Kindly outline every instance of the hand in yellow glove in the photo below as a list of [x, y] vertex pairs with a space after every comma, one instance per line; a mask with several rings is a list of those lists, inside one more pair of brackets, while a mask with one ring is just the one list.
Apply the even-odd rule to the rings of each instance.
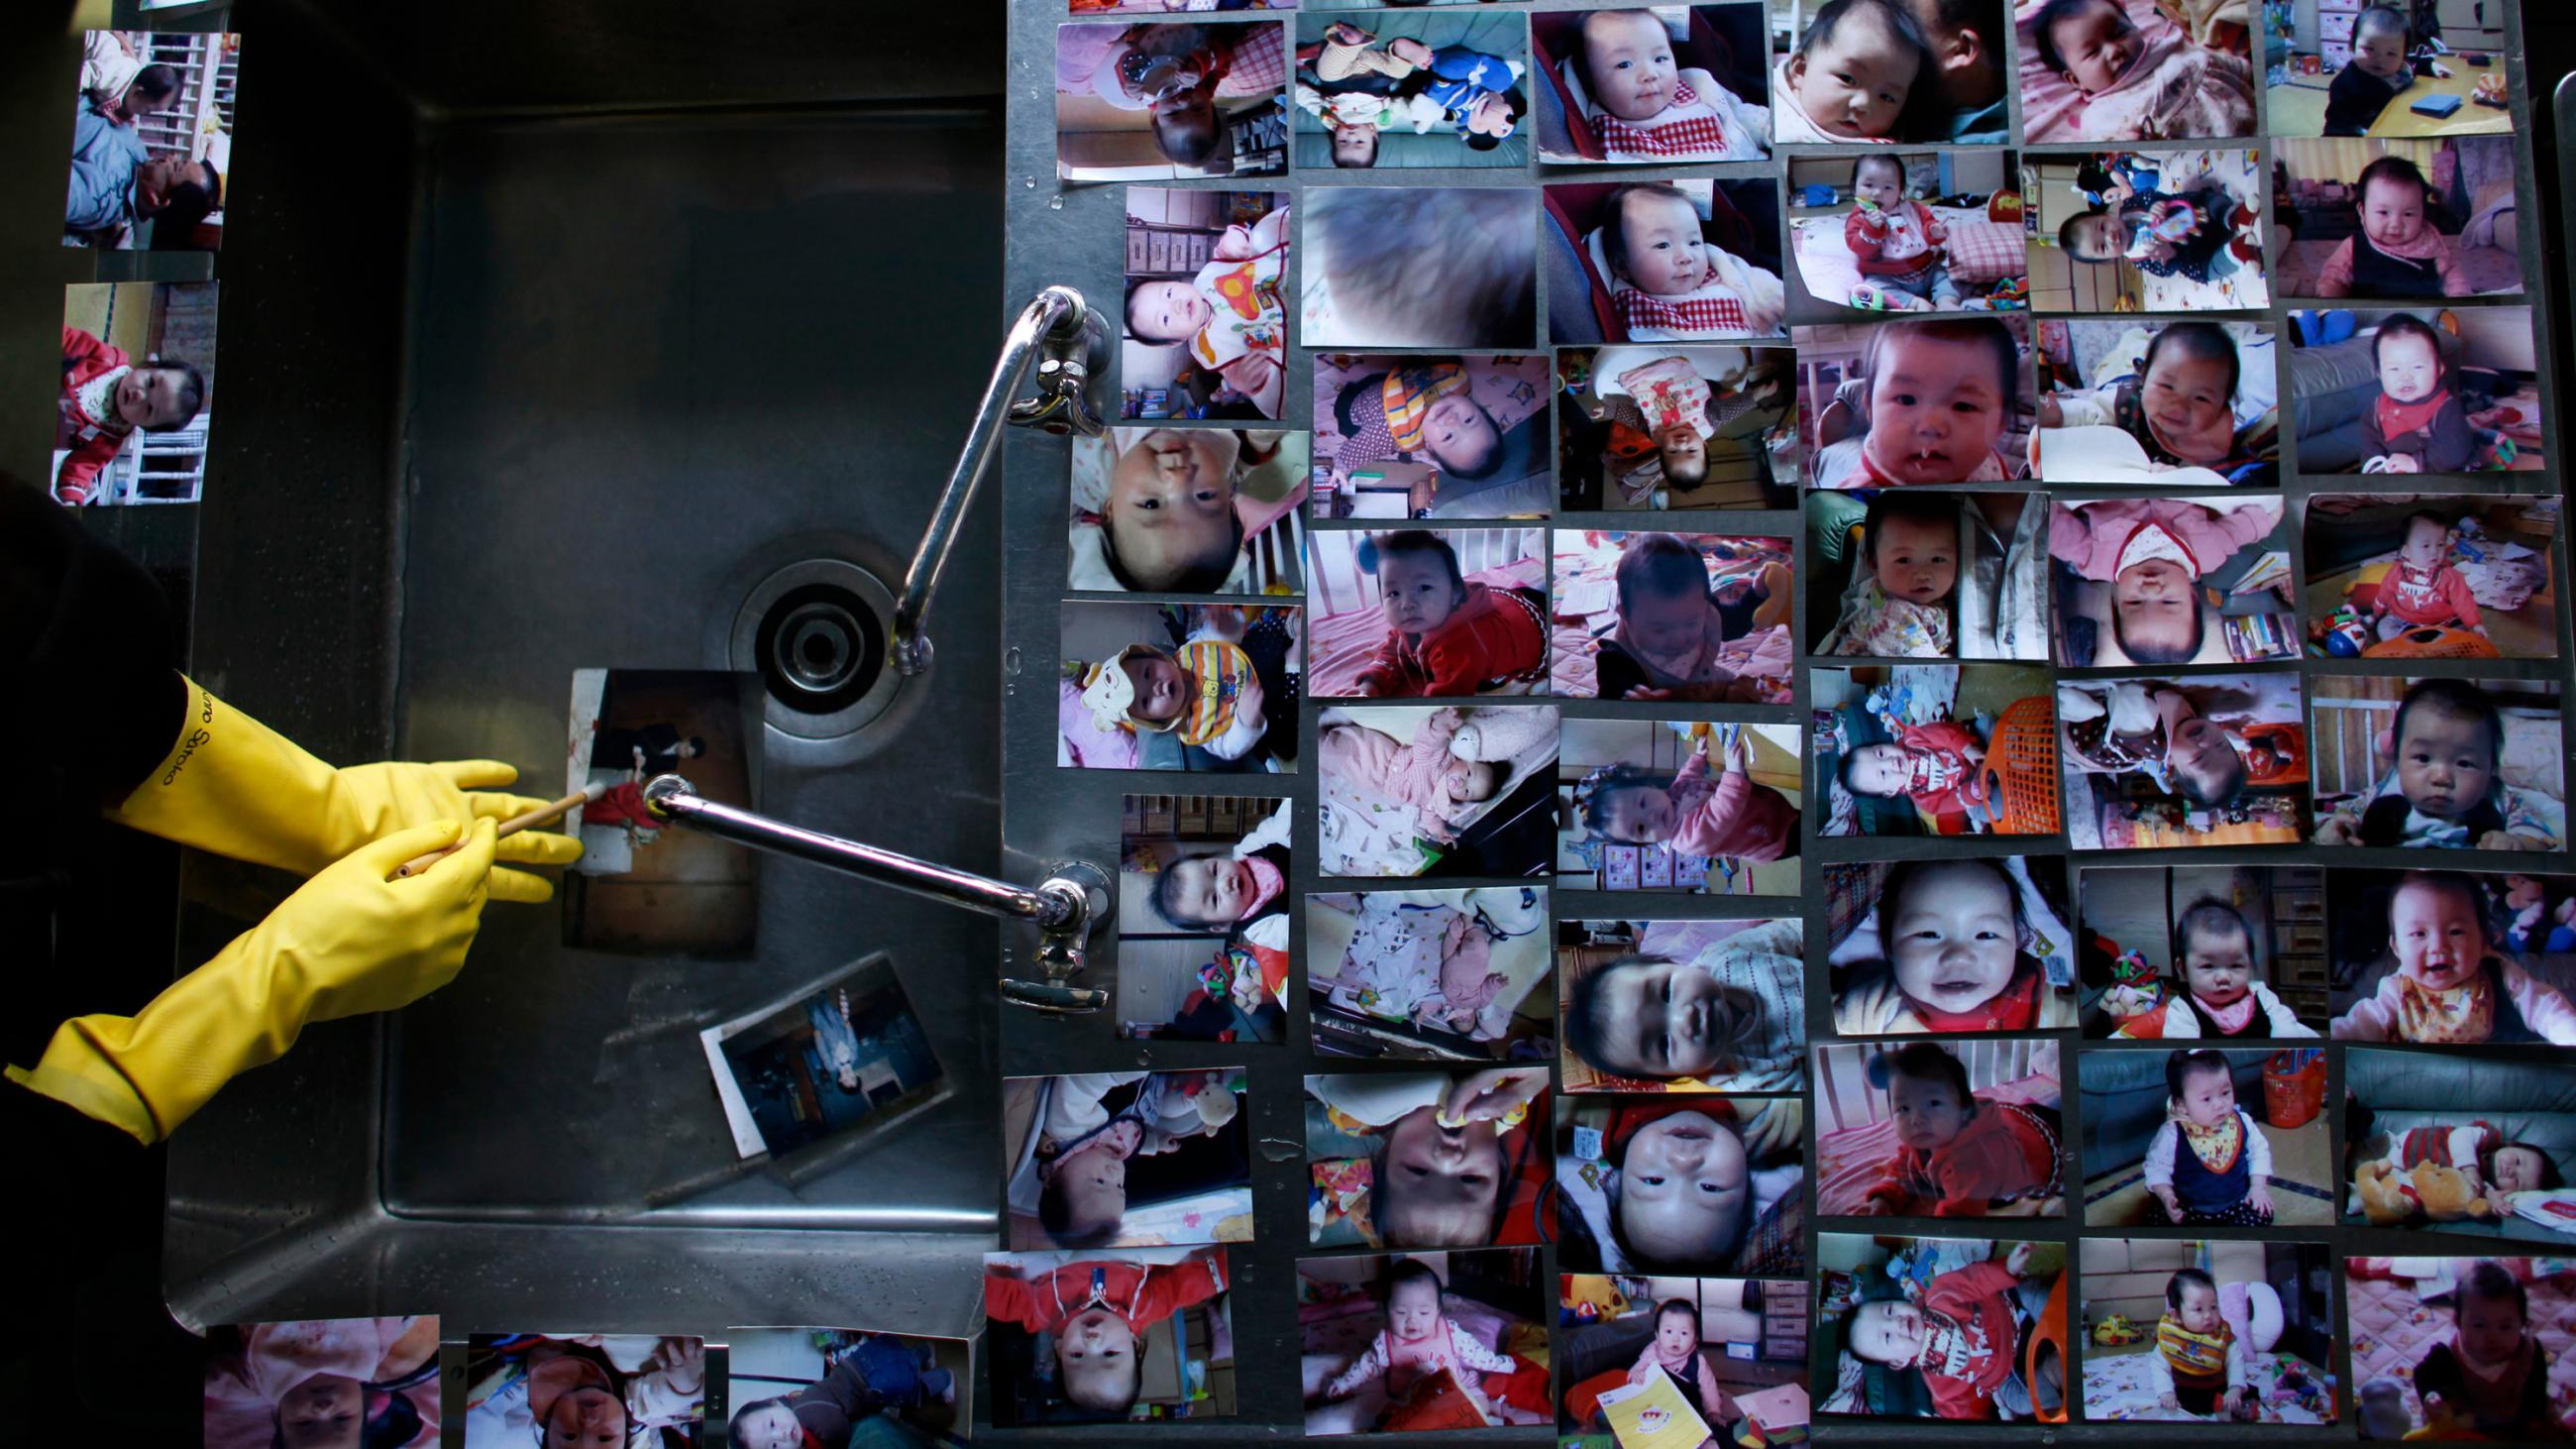
[[164, 991], [132, 1018], [92, 1014], [62, 1024], [35, 1069], [7, 1068], [8, 1078], [151, 1143], [167, 1135], [239, 1072], [272, 1061], [290, 1047], [306, 1023], [403, 1007], [454, 978], [477, 931], [495, 855], [495, 824], [475, 820], [461, 848], [416, 876], [389, 881], [385, 878], [403, 862], [455, 842], [459, 825], [453, 820], [402, 830], [364, 845], [314, 876], [257, 925]]
[[[539, 808], [546, 800], [495, 792], [516, 780], [516, 769], [502, 762], [382, 763], [335, 769], [189, 680], [188, 711], [178, 738], [159, 769], [114, 810], [109, 818], [161, 837], [238, 859], [310, 875], [388, 833], [438, 821], [499, 820]], [[498, 859], [526, 864], [565, 865], [583, 853], [579, 840], [565, 834], [525, 829], [499, 843]], [[490, 890], [494, 899], [539, 903], [552, 897], [552, 882], [531, 873], [504, 869], [491, 872]]]

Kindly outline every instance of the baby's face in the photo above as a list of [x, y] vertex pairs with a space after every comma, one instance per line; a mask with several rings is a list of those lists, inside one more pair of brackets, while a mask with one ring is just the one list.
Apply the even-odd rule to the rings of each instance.
[[1441, 1317], [1439, 1289], [1430, 1281], [1415, 1279], [1399, 1285], [1391, 1293], [1387, 1309], [1390, 1330], [1395, 1338], [1408, 1342], [1420, 1342], [1431, 1337]]
[[2384, 80], [2393, 79], [2406, 69], [2406, 36], [2402, 26], [2373, 26], [2354, 36], [2353, 63], [2366, 72]]
[[543, 1422], [542, 1449], [624, 1449], [629, 1428], [625, 1405], [618, 1395], [594, 1384], [567, 1391], [554, 1400]]
[[2103, 261], [2120, 254], [2126, 239], [2126, 228], [2114, 213], [2106, 211], [2080, 217], [2073, 224], [2068, 237], [2069, 247], [2078, 259], [2088, 261]]
[[1494, 419], [1464, 390], [1441, 398], [1433, 404], [1424, 419], [1425, 446], [1437, 463], [1453, 471], [1472, 471], [1483, 466], [1502, 440]]
[[1124, 1400], [1135, 1376], [1134, 1359], [1138, 1350], [1132, 1329], [1122, 1317], [1106, 1309], [1091, 1307], [1067, 1322], [1058, 1335], [1056, 1349], [1064, 1392], [1074, 1403], [1093, 1408], [1111, 1408]]
[[2223, 779], [2233, 771], [2239, 761], [2232, 738], [2221, 724], [2194, 714], [2173, 724], [2168, 732], [2166, 762], [2170, 769], [2191, 780], [2215, 782]]
[[761, 1406], [736, 1420], [732, 1432], [736, 1440], [752, 1449], [802, 1449], [805, 1442], [801, 1425], [789, 1407], [774, 1403]]
[[1659, 452], [1667, 475], [1671, 477], [1691, 477], [1704, 476], [1707, 458], [1706, 444], [1696, 430], [1686, 425], [1670, 429], [1656, 435]]
[[1332, 128], [1332, 160], [1335, 167], [1354, 168], [1373, 168], [1379, 148], [1379, 130], [1371, 125], [1351, 125]]
[[1121, 659], [1121, 667], [1136, 692], [1129, 712], [1132, 718], [1146, 723], [1161, 723], [1177, 718], [1182, 711], [1189, 693], [1189, 678], [1174, 659], [1157, 654], [1139, 654], [1131, 651]]
[[2410, 522], [2399, 556], [2404, 563], [2420, 571], [2429, 571], [2447, 558], [2448, 530], [2439, 524], [2420, 519]]
[[1850, 1350], [1863, 1361], [1896, 1367], [1912, 1366], [1924, 1353], [1928, 1339], [1927, 1326], [1921, 1309], [1913, 1303], [1881, 1300], [1865, 1304], [1853, 1315]]
[[2478, 908], [2463, 892], [2435, 882], [2409, 882], [2394, 893], [2390, 905], [2391, 948], [2401, 972], [2426, 988], [2447, 991], [2473, 979], [2489, 952], [2489, 942]]
[[2473, 1361], [2490, 1367], [2505, 1364], [2519, 1352], [2527, 1327], [2522, 1313], [2511, 1298], [2487, 1299], [2463, 1291], [2457, 1295], [2458, 1347]]
[[2232, 1075], [2225, 1071], [2203, 1069], [2188, 1072], [2182, 1080], [2180, 1106], [2184, 1119], [2202, 1128], [2214, 1127], [2225, 1121], [2236, 1108], [2236, 1093]]
[[1381, 559], [1379, 571], [1383, 611], [1389, 628], [1403, 634], [1419, 634], [1434, 630], [1448, 619], [1462, 600], [1448, 570], [1437, 558], [1414, 552], [1390, 553]]
[[114, 385], [114, 409], [123, 421], [136, 428], [171, 427], [187, 421], [189, 414], [182, 397], [187, 375], [175, 368], [134, 367]]
[[2384, 247], [2413, 243], [2422, 235], [2425, 227], [2426, 198], [2424, 189], [2401, 177], [2378, 179], [2366, 188], [2362, 203], [2360, 220], [2363, 231], [2370, 240]]
[[1131, 334], [1143, 341], [1164, 343], [1181, 341], [1198, 333], [1211, 318], [1211, 307], [1193, 283], [1177, 280], [1159, 280], [1139, 284], [1130, 295], [1127, 318]]
[[1708, 1263], [1719, 1250], [1733, 1241], [1750, 1204], [1750, 1172], [1742, 1144], [1735, 1132], [1702, 1112], [1669, 1114], [1639, 1128], [1630, 1141], [1621, 1168], [1618, 1210], [1622, 1234], [1630, 1247], [1658, 1261]]
[[355, 1449], [360, 1444], [365, 1415], [364, 1388], [357, 1380], [337, 1374], [319, 1373], [292, 1388], [277, 1406], [278, 1440], [288, 1449]]
[[1586, 17], [1582, 27], [1585, 79], [1595, 103], [1620, 120], [1635, 122], [1649, 119], [1670, 103], [1679, 80], [1670, 35], [1660, 20], [1644, 9], [1598, 11]]
[[1686, 199], [1660, 193], [1632, 192], [1622, 199], [1623, 265], [1635, 286], [1653, 296], [1686, 295], [1711, 279], [1698, 209]]
[[1893, 130], [1920, 69], [1921, 56], [1894, 32], [1883, 12], [1872, 8], [1844, 20], [1829, 39], [1791, 58], [1786, 76], [1797, 98], [1818, 127], [1831, 135], [1853, 139], [1884, 137]]
[[1205, 855], [1187, 858], [1167, 868], [1176, 876], [1165, 898], [1191, 925], [1226, 926], [1238, 921], [1253, 902], [1259, 889], [1248, 864], [1223, 856]]
[[2381, 385], [2386, 395], [2399, 402], [2416, 402], [2428, 397], [2437, 389], [2441, 374], [2440, 360], [2435, 345], [2420, 336], [2408, 334], [2382, 340], [2376, 365]]
[[1887, 926], [1885, 944], [1896, 982], [1909, 999], [1945, 1012], [1966, 1012], [1991, 1000], [2008, 985], [2016, 969], [2017, 928], [2011, 889], [2001, 873], [1988, 863], [1960, 861], [1926, 867], [1913, 875]]
[[2194, 1333], [2205, 1334], [2214, 1332], [2221, 1322], [2217, 1294], [2210, 1288], [2195, 1282], [2187, 1282], [2179, 1288], [2180, 1303], [2174, 1312], [2182, 1327]]
[[1690, 1315], [1676, 1311], [1660, 1313], [1657, 1320], [1656, 1341], [1660, 1357], [1668, 1360], [1677, 1359], [1695, 1350], [1699, 1342], [1696, 1322]]
[[1658, 661], [1681, 658], [1697, 648], [1710, 630], [1712, 612], [1706, 595], [1688, 590], [1664, 596], [1642, 586], [1631, 589], [1620, 614], [1629, 639]]
[[1104, 522], [1130, 575], [1151, 589], [1166, 586], [1152, 581], [1175, 579], [1201, 561], [1224, 553], [1233, 541], [1234, 466], [1240, 442], [1231, 431], [1155, 429], [1119, 457], [1113, 468]]
[[1896, 1076], [1890, 1086], [1892, 1122], [1899, 1141], [1908, 1148], [1928, 1152], [1953, 1142], [1970, 1118], [1971, 1108], [1947, 1078]]
[[2200, 607], [2192, 576], [2177, 561], [2155, 557], [2123, 569], [2114, 579], [2112, 594], [2121, 639], [2128, 644], [2158, 646], [2170, 651], [2189, 645]]
[[1946, 484], [1966, 481], [1991, 453], [2005, 423], [2005, 401], [1993, 351], [1980, 343], [1914, 335], [1909, 329], [1887, 339], [1878, 351], [1878, 375], [1871, 379], [1871, 419], [1864, 446], [1883, 475], [1900, 484]]
[[2232, 447], [2233, 419], [2228, 365], [2223, 361], [2184, 356], [2179, 347], [2167, 347], [2142, 379], [2141, 403], [2158, 436], [2184, 461], [2204, 463], [2223, 461]]
[[2242, 932], [2227, 930], [2221, 934], [2194, 931], [2189, 939], [2183, 967], [2186, 988], [2193, 997], [2211, 1008], [2223, 1009], [2235, 1005], [2250, 993], [2254, 970], [2250, 944]]
[[2087, 94], [2098, 93], [2116, 84], [2143, 51], [2139, 31], [2120, 7], [2105, 0], [2057, 22], [2051, 37], [2066, 68], [2063, 76]]
[[2498, 1150], [2493, 1157], [2491, 1167], [2491, 1185], [2497, 1189], [2509, 1192], [2538, 1190], [2542, 1186], [2546, 1160], [2538, 1150], [2523, 1146], [2509, 1146]]
[[1388, 1129], [1385, 1162], [1387, 1181], [1377, 1185], [1374, 1212], [1378, 1229], [1387, 1246], [1399, 1248], [1461, 1246], [1484, 1241], [1491, 1229], [1502, 1180], [1502, 1147], [1492, 1122], [1478, 1119], [1453, 1128], [1440, 1124], [1435, 1107], [1422, 1107], [1403, 1116]]
[[2415, 810], [2438, 819], [2455, 819], [2476, 808], [2488, 795], [2494, 769], [2490, 731], [2484, 720], [2460, 718], [2426, 706], [2408, 710], [2403, 738], [2397, 741], [2398, 782], [2402, 793]]
[[1892, 743], [1877, 743], [1859, 747], [1853, 753], [1854, 762], [1850, 774], [1850, 788], [1861, 794], [1876, 797], [1891, 797], [1905, 792], [1912, 779], [1910, 756], [1903, 746]]
[[1069, 1236], [1083, 1236], [1105, 1224], [1115, 1224], [1122, 1218], [1126, 1207], [1125, 1158], [1108, 1142], [1097, 1140], [1059, 1159], [1054, 1171], [1055, 1182], [1067, 1205]]
[[1948, 598], [1955, 584], [1958, 549], [1957, 529], [1954, 523], [1904, 516], [1890, 516], [1880, 522], [1872, 561], [1874, 574], [1882, 590], [1892, 597], [1928, 606]]
[[1640, 785], [1613, 790], [1604, 806], [1605, 838], [1628, 844], [1649, 844], [1671, 839], [1678, 827], [1669, 795], [1650, 786]]
[[1883, 211], [1893, 211], [1904, 199], [1902, 169], [1885, 158], [1865, 158], [1854, 170], [1854, 188], [1857, 199], [1872, 203]]
[[1497, 766], [1492, 762], [1461, 760], [1453, 758], [1444, 766], [1443, 779], [1444, 790], [1452, 801], [1463, 803], [1476, 803], [1490, 798], [1498, 786], [1500, 774]]
[[1749, 1004], [1728, 991], [1708, 971], [1672, 962], [1638, 962], [1611, 968], [1599, 987], [1594, 1006], [1605, 1069], [1624, 1075], [1663, 1078], [1704, 1076], [1724, 1062], [1745, 1025]]

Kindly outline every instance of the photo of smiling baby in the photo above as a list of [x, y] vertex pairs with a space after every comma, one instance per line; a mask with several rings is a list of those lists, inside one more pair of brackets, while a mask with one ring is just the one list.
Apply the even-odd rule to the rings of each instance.
[[1995, 1422], [2064, 1421], [2067, 1409], [2070, 1333], [2074, 1327], [2066, 1247], [2060, 1243], [1822, 1233], [1817, 1237], [1816, 1378], [1839, 1386], [1816, 1406], [1819, 1414]]
[[2223, 866], [2087, 867], [2081, 873], [2079, 958], [2085, 1033], [2125, 1040], [2163, 1040], [2179, 1038], [2314, 1039], [2325, 1022], [2325, 872], [2314, 866]]
[[2031, 305], [2049, 312], [2173, 312], [2261, 308], [2272, 299], [2265, 257], [2271, 240], [2264, 199], [2266, 160], [2258, 148], [2215, 148], [2183, 151], [2101, 151], [2089, 155], [2026, 153], [2023, 181], [2031, 230]]
[[2569, 1004], [2576, 982], [2575, 884], [2565, 877], [2427, 869], [2396, 871], [2337, 868], [2330, 882], [2333, 1039], [2351, 1041], [2439, 1044], [2576, 1044], [2576, 1008]]
[[1681, 342], [1785, 337], [1786, 296], [1779, 268], [1777, 188], [1767, 183], [1681, 178], [1670, 181], [1555, 184], [1543, 188], [1544, 221], [1552, 264], [1571, 255], [1583, 286], [1561, 266], [1552, 273], [1549, 309], [1551, 338], [1560, 343]]
[[1568, 1092], [1795, 1092], [1804, 1083], [1806, 1041], [1802, 920], [1758, 919], [1703, 921], [1593, 920], [1558, 923], [1558, 1012], [1562, 1029], [1562, 1082]]
[[1120, 380], [1123, 416], [1133, 419], [1278, 419], [1283, 415], [1290, 207], [1285, 193], [1134, 186], [1127, 188]]
[[1794, 726], [1680, 720], [1570, 719], [1561, 726], [1559, 765], [1561, 823], [1556, 868], [1560, 888], [1616, 890], [1671, 889], [1710, 894], [1788, 895], [1798, 890], [1801, 851], [1799, 738]]
[[2311, 769], [2299, 682], [2295, 673], [2190, 675], [2186, 677], [2105, 677], [2057, 682], [2056, 701], [2060, 754], [2064, 765], [2068, 843], [2078, 849], [2292, 843], [2308, 837]]
[[1121, 1035], [1231, 1041], [1283, 1039], [1288, 971], [1292, 813], [1280, 799], [1230, 796], [1128, 795], [1122, 801], [1117, 1002]]
[[1540, 1241], [1539, 1209], [1549, 1175], [1546, 1146], [1551, 1099], [1544, 1065], [1442, 1071], [1308, 1075], [1305, 1079], [1304, 1134], [1309, 1175], [1308, 1238], [1316, 1246], [1367, 1246], [1410, 1249], [1532, 1244]]
[[2037, 324], [2039, 397], [2033, 462], [2039, 478], [2049, 483], [2138, 484], [2168, 493], [2187, 487], [2276, 486], [2279, 433], [2274, 333], [2260, 323], [2189, 321], [2155, 323], [2046, 320]]
[[2183, 1044], [2171, 1051], [2087, 1051], [2078, 1062], [2082, 1101], [2085, 1220], [2088, 1226], [2292, 1226], [2329, 1224], [2336, 1215], [2328, 1121], [2323, 1110], [2325, 1067], [2322, 1047], [2223, 1049]]
[[1809, 754], [1816, 796], [1826, 805], [1815, 826], [1819, 836], [2050, 835], [2059, 829], [2059, 788], [2055, 718], [2045, 669], [2024, 666], [1917, 664], [1811, 669]]
[[1546, 1049], [1553, 1030], [1546, 892], [1536, 887], [1485, 887], [1468, 890], [1328, 892], [1306, 898], [1306, 980], [1315, 1051], [1324, 1055], [1491, 1062]]
[[2381, 140], [2354, 146], [2326, 140], [2274, 140], [2290, 225], [2276, 262], [2284, 295], [2295, 298], [2407, 300], [2520, 293], [2525, 289], [2518, 244], [2513, 141], [2503, 136]]
[[1836, 1034], [1857, 1037], [1894, 1033], [2002, 1032], [2058, 1029], [2076, 1024], [2073, 934], [2066, 925], [2062, 863], [2053, 857], [1994, 856], [1859, 863], [1826, 867], [1831, 939], [1828, 957]]
[[1566, 1271], [1624, 1274], [1761, 1276], [1804, 1274], [1806, 1259], [1799, 1223], [1806, 1174], [1803, 1106], [1796, 1098], [1692, 1095], [1625, 1099], [1560, 1099], [1555, 1134], [1559, 1266]]
[[2315, 685], [2317, 844], [2547, 852], [2563, 851], [2567, 838], [2559, 697], [2548, 681], [2377, 677], [2319, 679]]
[[1095, 591], [1240, 595], [1298, 591], [1299, 567], [1295, 515], [1307, 499], [1308, 433], [1111, 426], [1101, 436], [1073, 441], [1068, 524], [1070, 588]]
[[1712, 4], [1613, 8], [1532, 17], [1539, 158], [1551, 164], [1602, 162], [1661, 164], [1764, 160], [1768, 157], [1774, 113], [1767, 74], [1771, 60], [1765, 6]]
[[1240, 1068], [1176, 1072], [1122, 1071], [1004, 1079], [1002, 1095], [1009, 1247], [1076, 1249], [1248, 1241], [1253, 1235], [1250, 1157]]
[[2255, 663], [2296, 657], [2299, 649], [2283, 503], [2272, 497], [2230, 496], [2091, 499], [2057, 494], [2051, 506], [2050, 542], [2059, 663], [2081, 666]]
[[1872, 1042], [1817, 1046], [1819, 1213], [1826, 1216], [1962, 1217], [2063, 1217], [2065, 1210], [2058, 1046], [2054, 1040], [2019, 1038], [1955, 1042]]
[[2297, 450], [2300, 469], [2309, 473], [2450, 474], [2544, 468], [2532, 311], [2526, 307], [2426, 309], [2405, 311], [2371, 310], [2291, 313], [2297, 347], [2290, 362], [2298, 399]]
[[1296, 1266], [1298, 1339], [1307, 1437], [1547, 1423], [1551, 1410], [1547, 1318], [1548, 1283], [1540, 1253], [1532, 1247], [1299, 1259]]
[[1811, 488], [1849, 489], [2005, 481], [2025, 476], [2031, 419], [2028, 317], [1970, 314], [1859, 325], [1794, 328], [1800, 369], [1799, 388]]

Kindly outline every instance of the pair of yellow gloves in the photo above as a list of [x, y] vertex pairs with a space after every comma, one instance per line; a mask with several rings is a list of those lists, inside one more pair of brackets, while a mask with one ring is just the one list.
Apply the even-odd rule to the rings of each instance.
[[[7, 1068], [8, 1078], [151, 1143], [167, 1135], [240, 1071], [274, 1060], [291, 1046], [305, 1023], [400, 1008], [450, 981], [461, 968], [487, 898], [542, 903], [554, 893], [547, 879], [493, 863], [565, 865], [582, 854], [577, 838], [530, 829], [496, 842], [496, 823], [548, 802], [489, 790], [515, 781], [517, 771], [503, 762], [381, 763], [336, 770], [189, 680], [186, 717], [167, 757], [108, 818], [175, 842], [310, 877], [265, 919], [129, 1017], [91, 1014], [62, 1024], [34, 1069]], [[419, 875], [388, 879], [405, 861], [458, 843], [462, 846]]]

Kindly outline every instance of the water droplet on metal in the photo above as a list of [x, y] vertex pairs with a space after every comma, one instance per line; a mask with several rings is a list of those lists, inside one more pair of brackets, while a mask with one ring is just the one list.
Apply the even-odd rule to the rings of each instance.
[[1305, 1153], [1304, 1143], [1273, 1137], [1262, 1137], [1256, 1144], [1265, 1160], [1275, 1163], [1284, 1163], [1300, 1159]]
[[1063, 195], [1059, 194], [1049, 198], [1048, 209], [1059, 212], [1063, 207], [1064, 201]]
[[1022, 651], [1018, 646], [1012, 646], [1006, 650], [1004, 661], [1006, 675], [1017, 676], [1022, 671]]

